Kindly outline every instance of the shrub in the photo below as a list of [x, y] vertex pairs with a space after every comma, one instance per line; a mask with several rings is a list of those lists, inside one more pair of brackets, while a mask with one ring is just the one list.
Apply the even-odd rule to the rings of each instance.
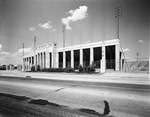
[[78, 67], [79, 73], [83, 72], [84, 70], [82, 66], [83, 65], [79, 65]]
[[37, 65], [37, 71], [41, 71], [40, 66], [41, 65]]
[[68, 73], [74, 72], [74, 69], [70, 67], [66, 68], [63, 70]]
[[32, 66], [31, 68], [31, 72], [35, 72], [35, 66]]
[[88, 73], [95, 72], [95, 66], [91, 65], [87, 67], [87, 71]]
[[91, 66], [90, 64], [87, 69], [88, 69], [88, 73], [93, 72], [95, 72], [95, 65], [93, 61]]
[[82, 72], [89, 73], [94, 73], [95, 71], [95, 65], [93, 61], [91, 66], [90, 64], [88, 67], [82, 67], [80, 64], [78, 68], [80, 74]]
[[40, 71], [44, 72], [64, 72], [64, 69], [62, 68], [45, 68]]
[[2, 65], [4, 66], [0, 66], [0, 70], [6, 70], [6, 65]]

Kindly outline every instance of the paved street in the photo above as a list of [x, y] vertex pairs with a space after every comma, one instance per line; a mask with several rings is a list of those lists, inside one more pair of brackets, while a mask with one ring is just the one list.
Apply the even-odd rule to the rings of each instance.
[[[45, 99], [51, 102], [71, 107], [72, 108], [85, 108], [94, 110], [102, 114], [103, 113], [104, 105], [103, 101], [106, 100], [109, 102], [111, 112], [110, 115], [117, 117], [150, 117], [150, 89], [149, 83], [148, 76], [147, 74], [144, 80], [144, 75], [140, 75], [143, 77], [132, 77], [133, 73], [130, 77], [121, 76], [121, 74], [116, 74], [116, 77], [112, 76], [110, 79], [110, 74], [101, 75], [97, 74], [91, 75], [90, 73], [89, 75], [83, 74], [79, 75], [69, 74], [64, 74], [33, 73], [11, 72], [1, 72], [0, 83], [0, 92], [8, 93], [30, 97], [34, 99]], [[9, 77], [5, 75], [8, 73]]]
[[0, 76], [10, 76], [25, 77], [29, 77], [43, 79], [49, 79], [60, 80], [79, 81], [96, 82], [105, 82], [116, 83], [133, 84], [137, 84], [150, 85], [150, 74], [143, 73], [145, 74], [139, 73], [130, 73], [118, 72], [114, 72], [102, 74], [86, 74], [70, 73], [56, 73], [40, 72], [29, 72], [13, 71], [0, 71]]

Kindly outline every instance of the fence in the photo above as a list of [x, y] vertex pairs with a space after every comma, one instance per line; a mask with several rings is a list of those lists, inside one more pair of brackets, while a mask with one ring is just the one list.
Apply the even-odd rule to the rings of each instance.
[[134, 61], [136, 60], [128, 61], [130, 60], [126, 61], [126, 63], [124, 67], [124, 71], [129, 72], [143, 72], [148, 73], [149, 71], [149, 61], [147, 60]]
[[[129, 72], [137, 72], [148, 73], [149, 71], [149, 60], [147, 59], [141, 59], [140, 61], [140, 58], [137, 62], [137, 60], [121, 60], [109, 59], [111, 60], [106, 60], [106, 71], [107, 69], [111, 69], [115, 70], [117, 66], [116, 65], [116, 64], [119, 65], [119, 69], [120, 71]], [[94, 65], [96, 69], [97, 68], [99, 69], [101, 66], [101, 62], [99, 61], [94, 61]], [[87, 67], [91, 64], [90, 63], [89, 61], [83, 61], [83, 67]], [[81, 62], [74, 62], [74, 69], [78, 69], [78, 67], [80, 63]], [[63, 63], [61, 61], [59, 64], [59, 67], [63, 67]], [[65, 64], [68, 65], [65, 67], [71, 66], [71, 63], [69, 62]]]

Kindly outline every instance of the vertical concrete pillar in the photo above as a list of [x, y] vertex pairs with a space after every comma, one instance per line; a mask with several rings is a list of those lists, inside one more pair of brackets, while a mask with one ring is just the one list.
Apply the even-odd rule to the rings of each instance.
[[56, 53], [54, 48], [53, 47], [51, 54], [51, 67], [54, 68], [55, 68], [56, 64]]
[[45, 51], [45, 67], [46, 69], [46, 64], [47, 60], [47, 58], [46, 60], [47, 55]]
[[46, 54], [47, 53], [43, 52], [43, 56], [44, 60], [43, 58], [43, 65], [44, 63], [43, 68], [47, 67], [46, 66]]
[[45, 67], [44, 65], [45, 61], [44, 58], [45, 60], [45, 56], [43, 51], [42, 55], [43, 53], [43, 62], [42, 60], [43, 64], [43, 69]]
[[27, 57], [27, 71], [29, 68], [29, 57]]
[[84, 66], [83, 65], [83, 49], [81, 47], [80, 52], [80, 65]]
[[33, 63], [34, 68], [36, 64], [36, 55], [34, 55], [33, 58], [34, 62]]
[[30, 60], [30, 69], [32, 66], [33, 62], [32, 58], [33, 59], [31, 55]]
[[123, 71], [123, 54], [125, 53], [121, 53], [120, 64], [120, 70]]
[[58, 56], [59, 58], [58, 52], [54, 53], [56, 54], [55, 65], [55, 66], [53, 67], [58, 68], [59, 64], [59, 60]]
[[90, 50], [90, 66], [94, 60], [93, 59], [93, 55], [94, 57], [93, 52], [93, 47], [91, 47]]
[[28, 59], [27, 65], [27, 69], [29, 69], [29, 56], [28, 58], [27, 61]]
[[40, 61], [40, 53], [38, 53], [38, 64], [41, 68]]
[[63, 68], [66, 68], [66, 55], [64, 50], [63, 53]]
[[43, 65], [44, 61], [44, 55], [42, 51], [41, 56], [42, 54], [41, 58], [41, 62], [42, 70], [44, 67], [44, 63]]
[[52, 49], [51, 56], [51, 67], [54, 68], [54, 53]]
[[46, 68], [50, 68], [49, 64], [50, 64], [49, 56], [49, 52], [47, 50], [45, 53], [46, 55], [46, 59], [45, 57], [46, 61]]
[[[22, 71], [25, 71], [25, 61], [24, 58], [22, 58]], [[6, 69], [6, 70], [8, 70]], [[6, 67], [7, 68], [7, 67]]]
[[41, 70], [43, 67], [42, 63], [43, 59], [42, 52], [40, 54], [40, 66]]
[[37, 67], [39, 64], [39, 54], [37, 52]]
[[106, 54], [105, 47], [106, 46], [102, 46], [102, 53], [101, 66], [101, 73], [105, 73], [106, 69], [106, 57], [105, 54], [106, 56], [105, 52]]
[[[149, 75], [150, 73], [150, 57], [149, 58], [149, 65], [148, 67], [149, 71]], [[150, 50], [149, 52], [150, 54]], [[149, 53], [149, 57], [150, 55]]]
[[37, 64], [38, 58], [36, 54], [35, 56], [35, 60], [34, 64], [35, 68], [35, 71], [37, 71]]
[[24, 58], [25, 61], [24, 66], [24, 71], [26, 71], [26, 58]]
[[119, 71], [120, 61], [120, 56], [119, 58], [120, 54], [120, 46], [121, 45], [117, 44], [115, 46], [115, 60], [116, 58], [115, 63], [115, 70], [118, 71]]
[[58, 63], [56, 63], [56, 59], [57, 53], [54, 49], [53, 54], [53, 68], [56, 68]]
[[26, 58], [24, 58], [24, 72], [26, 69]]
[[28, 68], [28, 58], [26, 58], [26, 71]]
[[74, 68], [74, 52], [75, 51], [71, 50], [71, 67]]
[[30, 57], [28, 57], [28, 71], [30, 67]]

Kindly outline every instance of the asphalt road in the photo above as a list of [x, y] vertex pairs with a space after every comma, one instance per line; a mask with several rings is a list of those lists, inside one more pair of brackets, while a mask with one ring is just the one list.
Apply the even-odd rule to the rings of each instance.
[[3, 93], [7, 93], [17, 95], [25, 96], [36, 99], [44, 99], [49, 101], [55, 103], [73, 108], [85, 108], [94, 110], [102, 114], [103, 113], [104, 105], [104, 100], [108, 101], [110, 106], [110, 115], [117, 117], [150, 117], [150, 86], [146, 85], [127, 84], [123, 83], [124, 84], [118, 83], [105, 83], [97, 82], [99, 83], [93, 82], [80, 81], [50, 80], [51, 79], [45, 80], [45, 79], [21, 78], [2, 76], [0, 76], [0, 92]]

